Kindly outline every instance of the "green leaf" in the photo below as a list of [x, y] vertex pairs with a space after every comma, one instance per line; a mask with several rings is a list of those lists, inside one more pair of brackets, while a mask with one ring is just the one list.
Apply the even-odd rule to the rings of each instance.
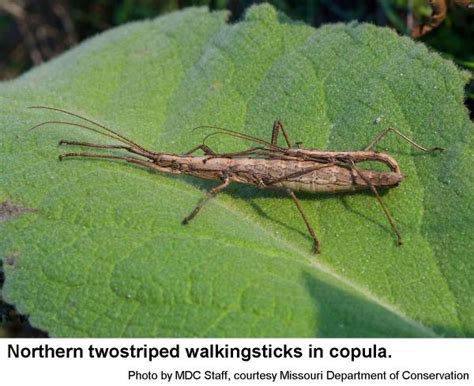
[[[16, 80], [0, 84], [1, 165], [2, 169], [0, 200], [13, 209], [2, 224], [1, 251], [6, 260], [3, 297], [31, 318], [31, 324], [58, 336], [474, 336], [473, 221], [472, 125], [463, 105], [463, 88], [469, 76], [427, 48], [384, 28], [364, 24], [330, 25], [317, 29], [290, 21], [267, 4], [250, 8], [244, 20], [229, 26], [225, 13], [192, 8], [152, 20], [129, 24], [98, 36]], [[300, 196], [302, 205], [322, 244], [322, 254], [311, 255], [311, 241], [292, 201], [283, 194], [235, 184], [207, 204], [188, 227], [180, 223], [214, 182], [154, 173], [124, 163], [87, 159], [57, 161], [59, 139], [111, 143], [94, 133], [64, 125], [49, 125], [30, 132], [26, 129], [46, 120], [76, 120], [55, 112], [26, 109], [37, 104], [63, 108], [98, 121], [152, 150], [183, 153], [202, 141], [205, 132], [190, 129], [205, 124], [227, 127], [269, 140], [273, 119], [283, 120], [293, 141], [302, 140], [306, 148], [360, 150], [383, 128], [393, 126], [425, 146], [443, 146], [447, 152], [426, 155], [394, 135], [388, 135], [377, 148], [396, 157], [406, 177], [399, 187], [383, 194], [384, 203], [391, 210], [405, 241], [399, 248], [376, 199], [369, 193]], [[248, 144], [238, 139], [216, 135], [209, 143], [220, 152], [244, 149]]]

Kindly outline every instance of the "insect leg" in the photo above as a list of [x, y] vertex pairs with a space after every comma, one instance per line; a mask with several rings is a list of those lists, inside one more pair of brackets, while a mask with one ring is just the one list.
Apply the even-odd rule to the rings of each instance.
[[259, 151], [263, 152], [267, 151], [267, 149], [263, 147], [253, 147], [239, 152], [223, 153], [217, 154], [218, 157], [237, 157], [242, 156], [259, 154]]
[[271, 143], [272, 145], [277, 146], [279, 131], [281, 129], [283, 135], [288, 146], [288, 148], [292, 148], [291, 143], [288, 134], [281, 121], [277, 120], [275, 120], [273, 126], [272, 132]]
[[208, 156], [204, 161], [205, 162], [206, 162], [211, 159], [216, 158], [229, 158], [249, 156], [258, 155], [266, 155], [268, 151], [269, 150], [263, 147], [254, 147], [243, 151], [238, 152], [226, 153], [218, 153], [220, 154], [215, 153]]
[[316, 254], [320, 252], [320, 244], [311, 225], [306, 217], [297, 197], [291, 189], [286, 189], [286, 190], [288, 194], [293, 200], [299, 212], [302, 217], [305, 224], [309, 233], [313, 240], [313, 246], [312, 251]]
[[444, 149], [440, 147], [425, 148], [418, 144], [414, 141], [406, 136], [395, 128], [390, 127], [388, 128], [383, 130], [368, 144], [364, 150], [366, 151], [370, 151], [382, 138], [390, 132], [393, 132], [411, 144], [415, 147], [421, 150], [426, 152], [430, 152], [438, 150], [439, 151], [443, 151]]
[[204, 143], [193, 148], [184, 154], [185, 155], [190, 155], [198, 150], [202, 150], [203, 151], [205, 155], [216, 155], [216, 153], [206, 145]]
[[358, 175], [364, 180], [374, 194], [381, 207], [385, 214], [390, 224], [392, 229], [396, 236], [398, 245], [402, 245], [402, 240], [401, 235], [397, 227], [393, 218], [388, 209], [383, 202], [377, 190], [368, 178], [367, 179], [356, 166], [353, 160], [349, 160], [353, 170], [355, 170]]
[[61, 140], [58, 145], [72, 145], [85, 147], [89, 147], [103, 149], [122, 149], [132, 153], [144, 156], [148, 156], [150, 158], [149, 156], [153, 153], [144, 153], [141, 149], [137, 149], [129, 146], [119, 145], [110, 145], [96, 144], [85, 142], [73, 141], [65, 140]]
[[189, 223], [198, 213], [206, 203], [208, 200], [212, 198], [218, 193], [227, 187], [230, 183], [231, 182], [229, 178], [226, 178], [223, 182], [223, 183], [215, 187], [208, 191], [205, 195], [198, 203], [191, 213], [186, 217], [182, 220], [182, 224], [185, 225]]
[[79, 152], [77, 153], [67, 153], [59, 155], [59, 160], [62, 161], [66, 158], [96, 158], [114, 160], [119, 160], [145, 167], [146, 168], [169, 173], [170, 171], [169, 169], [162, 167], [152, 162], [139, 159], [132, 157], [117, 156], [102, 154], [83, 152]]

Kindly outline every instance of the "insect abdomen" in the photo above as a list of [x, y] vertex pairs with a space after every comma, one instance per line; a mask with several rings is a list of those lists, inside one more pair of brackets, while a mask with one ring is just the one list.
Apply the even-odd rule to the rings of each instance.
[[279, 182], [274, 186], [282, 187], [297, 191], [313, 193], [324, 192], [345, 192], [369, 189], [368, 180], [374, 187], [389, 188], [396, 187], [403, 177], [400, 174], [392, 172], [360, 171], [364, 178], [361, 177], [356, 171], [336, 166], [313, 171], [305, 175]]

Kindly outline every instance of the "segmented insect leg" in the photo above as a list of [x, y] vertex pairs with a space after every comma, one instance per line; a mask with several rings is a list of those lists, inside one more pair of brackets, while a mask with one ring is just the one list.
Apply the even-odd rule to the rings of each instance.
[[228, 158], [239, 157], [256, 155], [261, 154], [266, 154], [267, 149], [263, 147], [255, 147], [242, 151], [238, 152], [222, 153], [212, 155], [207, 158], [207, 159], [218, 158]]
[[230, 179], [226, 178], [223, 182], [223, 183], [215, 187], [208, 191], [205, 195], [198, 203], [192, 212], [186, 217], [182, 220], [182, 224], [185, 225], [189, 223], [198, 213], [206, 203], [206, 202], [227, 187], [230, 183]]
[[277, 120], [275, 120], [273, 126], [272, 134], [271, 139], [271, 143], [272, 145], [277, 146], [279, 131], [281, 129], [283, 135], [286, 142], [288, 146], [288, 149], [292, 147], [288, 134], [281, 121]]
[[93, 153], [81, 152], [68, 153], [62, 154], [58, 156], [59, 160], [62, 161], [66, 158], [96, 158], [114, 160], [119, 160], [138, 165], [150, 169], [165, 172], [170, 172], [170, 170], [166, 168], [161, 167], [153, 162], [139, 159], [132, 157], [117, 156], [101, 154]]
[[241, 157], [246, 156], [259, 155], [259, 152], [266, 156], [267, 149], [263, 147], [254, 147], [240, 152], [224, 153], [215, 153], [210, 155], [203, 160], [204, 164], [205, 163], [210, 160], [216, 158], [228, 158]]
[[302, 217], [305, 224], [309, 233], [313, 240], [313, 247], [312, 249], [313, 253], [318, 254], [320, 251], [320, 244], [317, 238], [313, 229], [305, 215], [303, 210], [299, 202], [299, 201], [294, 193], [291, 189], [286, 189], [286, 190], [288, 194], [293, 200], [299, 212]]
[[386, 216], [390, 224], [392, 229], [396, 236], [398, 245], [402, 245], [402, 240], [401, 235], [397, 227], [393, 218], [388, 209], [383, 202], [377, 190], [370, 180], [364, 176], [362, 172], [356, 167], [354, 161], [350, 160], [351, 165], [353, 170], [355, 170], [358, 175], [364, 180], [374, 194]]
[[197, 146], [188, 151], [189, 152], [184, 153], [184, 155], [190, 155], [197, 151], [197, 150], [201, 150], [203, 151], [205, 155], [216, 155], [216, 153], [206, 145], [205, 144], [201, 144]]
[[420, 145], [405, 135], [395, 128], [390, 127], [381, 131], [367, 146], [364, 150], [366, 151], [370, 151], [382, 138], [390, 132], [393, 132], [411, 144], [415, 147], [425, 152], [430, 152], [438, 150], [439, 151], [444, 151], [444, 149], [440, 147], [425, 148]]
[[61, 140], [58, 145], [71, 145], [85, 147], [89, 147], [103, 149], [122, 149], [132, 153], [144, 156], [149, 158], [153, 158], [151, 152], [145, 152], [140, 149], [137, 149], [129, 146], [119, 145], [113, 145], [97, 144], [77, 141]]

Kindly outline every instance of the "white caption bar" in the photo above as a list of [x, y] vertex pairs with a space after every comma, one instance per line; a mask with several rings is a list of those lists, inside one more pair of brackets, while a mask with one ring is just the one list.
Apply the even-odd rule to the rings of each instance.
[[199, 384], [224, 385], [303, 385], [474, 385], [474, 341], [467, 339], [2, 339], [0, 343], [0, 364], [4, 383], [63, 385], [105, 384], [122, 385], [140, 384], [157, 385], [194, 385]]

